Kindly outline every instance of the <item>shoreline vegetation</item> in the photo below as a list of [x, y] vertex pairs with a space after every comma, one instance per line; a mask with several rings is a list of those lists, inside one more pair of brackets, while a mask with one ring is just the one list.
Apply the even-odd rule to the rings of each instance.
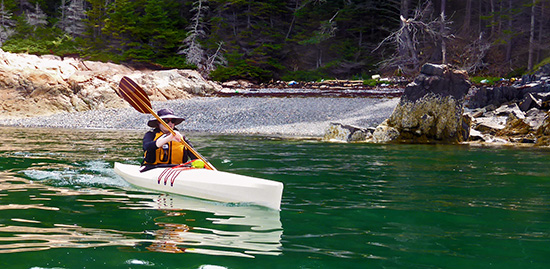
[[541, 1], [526, 4], [522, 1], [511, 1], [497, 5], [492, 1], [435, 1], [384, 1], [376, 0], [354, 1], [200, 1], [137, 0], [131, 1], [76, 1], [45, 0], [41, 1], [3, 1], [2, 7], [0, 44], [4, 50], [16, 53], [51, 54], [61, 57], [79, 57], [90, 60], [128, 64], [159, 69], [196, 69], [203, 75], [218, 81], [246, 79], [263, 83], [271, 79], [305, 81], [332, 78], [344, 79], [369, 78], [374, 74], [416, 76], [422, 65], [429, 62], [450, 63], [470, 74], [511, 77], [532, 72], [538, 64], [550, 61], [546, 19], [550, 6]]

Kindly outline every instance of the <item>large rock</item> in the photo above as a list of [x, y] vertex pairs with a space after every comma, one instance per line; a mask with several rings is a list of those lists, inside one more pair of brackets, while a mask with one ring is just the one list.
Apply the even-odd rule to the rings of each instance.
[[549, 96], [548, 92], [550, 87], [546, 81], [536, 81], [526, 84], [518, 84], [501, 86], [489, 87], [482, 86], [473, 88], [468, 95], [465, 106], [472, 109], [481, 108], [491, 105], [498, 107], [508, 103], [515, 102], [520, 103], [520, 108], [524, 111], [526, 111], [533, 107], [541, 106], [543, 101], [547, 101]]
[[550, 146], [550, 115], [547, 114], [547, 115], [540, 126], [536, 131], [535, 134], [537, 139], [535, 143], [539, 146]]
[[376, 129], [373, 134], [373, 142], [395, 142], [418, 143], [447, 142], [459, 142], [464, 141], [468, 138], [469, 130], [469, 121], [462, 116], [464, 99], [470, 87], [466, 72], [454, 70], [445, 65], [426, 64], [422, 67], [421, 74], [411, 83], [405, 89], [399, 103], [388, 120]]
[[366, 128], [362, 128], [357, 126], [348, 125], [337, 123], [330, 123], [327, 129], [323, 138], [323, 141], [340, 142], [363, 142], [367, 141], [372, 138], [372, 132]]
[[121, 65], [82, 60], [74, 58], [62, 58], [50, 55], [39, 56], [4, 52], [0, 50], [0, 117], [7, 118], [46, 115], [61, 112], [86, 111], [86, 110], [128, 106], [113, 90], [118, 84], [122, 76], [127, 76], [135, 80], [148, 94], [152, 101], [188, 98], [193, 94], [204, 94], [221, 90], [221, 86], [206, 80], [197, 72], [193, 70], [184, 70], [140, 71]]
[[470, 141], [478, 140], [479, 141], [490, 142], [498, 139], [507, 143], [535, 143], [540, 146], [547, 142], [546, 136], [541, 134], [537, 134], [537, 132], [543, 132], [544, 128], [543, 126], [548, 114], [547, 111], [534, 107], [525, 112], [522, 111], [521, 104], [513, 103], [508, 103], [496, 108], [492, 104], [486, 107], [468, 111], [466, 114], [472, 118], [471, 131], [476, 133], [475, 138], [471, 138]]

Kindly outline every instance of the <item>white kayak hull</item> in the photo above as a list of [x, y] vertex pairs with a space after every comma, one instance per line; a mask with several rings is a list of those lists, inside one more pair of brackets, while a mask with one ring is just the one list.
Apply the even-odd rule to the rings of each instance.
[[133, 185], [149, 189], [204, 199], [228, 203], [247, 203], [268, 207], [279, 211], [282, 197], [283, 184], [279, 182], [224, 172], [205, 169], [187, 169], [155, 168], [142, 173], [139, 169], [138, 165], [115, 163], [114, 170], [117, 174]]

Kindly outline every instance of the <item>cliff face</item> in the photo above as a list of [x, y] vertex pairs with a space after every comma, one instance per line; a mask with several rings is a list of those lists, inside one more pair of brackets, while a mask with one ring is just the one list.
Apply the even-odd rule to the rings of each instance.
[[33, 55], [8, 53], [0, 50], [0, 118], [17, 118], [51, 114], [61, 112], [83, 111], [97, 109], [129, 106], [117, 95], [112, 88], [117, 86], [122, 76], [130, 77], [143, 87], [152, 101], [160, 101], [187, 98], [194, 94], [204, 94], [221, 90], [220, 86], [203, 78], [198, 72], [191, 70], [184, 70], [140, 71], [121, 65], [81, 60], [74, 58], [62, 58], [50, 55], [38, 56]]

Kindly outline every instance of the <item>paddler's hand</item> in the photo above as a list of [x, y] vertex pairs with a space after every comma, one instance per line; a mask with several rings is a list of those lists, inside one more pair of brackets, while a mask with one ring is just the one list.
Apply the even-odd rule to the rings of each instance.
[[182, 142], [185, 137], [178, 131], [176, 131], [174, 130], [175, 135], [170, 133], [171, 134], [167, 134], [160, 137], [156, 140], [156, 146], [159, 148], [163, 146], [163, 145], [172, 141]]
[[182, 142], [185, 138], [184, 134], [183, 136], [179, 131], [174, 130], [174, 133], [177, 135], [175, 136], [171, 134], [172, 140], [173, 141]]

